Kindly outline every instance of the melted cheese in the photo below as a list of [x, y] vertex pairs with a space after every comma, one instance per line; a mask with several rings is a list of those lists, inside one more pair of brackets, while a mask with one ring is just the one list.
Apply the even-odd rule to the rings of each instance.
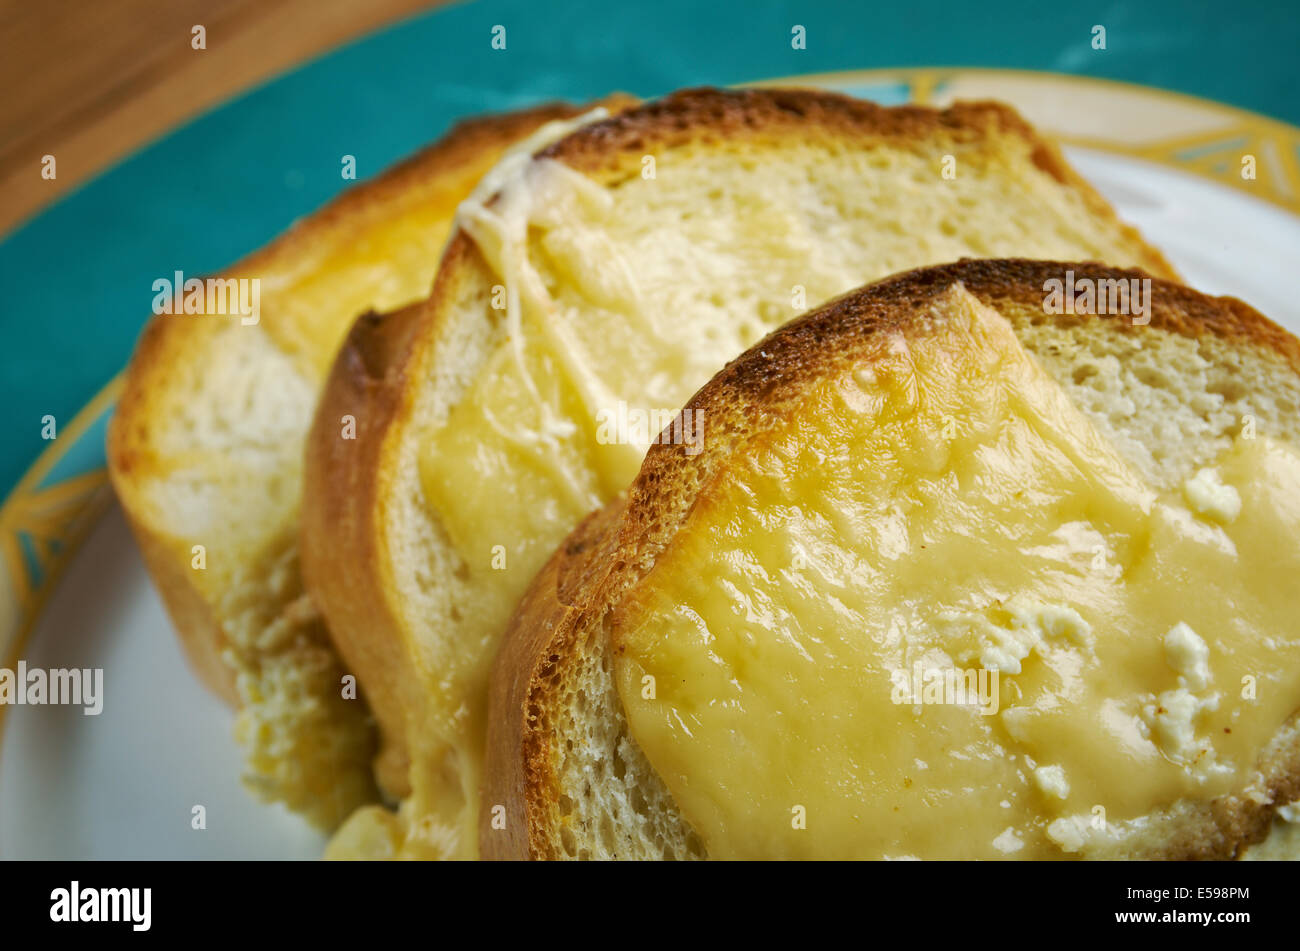
[[[919, 338], [892, 337], [870, 369], [818, 386], [801, 410], [753, 446], [700, 495], [685, 524], [614, 617], [615, 675], [632, 732], [712, 855], [721, 858], [1049, 858], [1084, 853], [1094, 844], [1143, 831], [1153, 812], [1187, 798], [1203, 800], [1247, 785], [1258, 753], [1300, 702], [1300, 623], [1294, 614], [1293, 581], [1300, 569], [1300, 455], [1265, 438], [1238, 441], [1215, 466], [1241, 504], [1190, 506], [1182, 491], [1158, 492], [1117, 453], [1019, 344], [1005, 320], [958, 289]], [[973, 698], [897, 689], [917, 672], [997, 674], [996, 713]]]
[[[421, 437], [420, 479], [428, 509], [464, 564], [455, 650], [419, 661], [431, 707], [420, 726], [454, 746], [472, 799], [481, 763], [488, 671], [499, 636], [528, 584], [556, 547], [584, 515], [606, 503], [631, 483], [656, 432], [653, 427], [610, 425], [611, 415], [639, 414], [650, 419], [674, 414], [718, 369], [768, 331], [817, 302], [862, 282], [862, 272], [825, 261], [823, 250], [810, 241], [786, 245], [811, 227], [792, 217], [802, 198], [786, 188], [781, 201], [756, 194], [767, 189], [758, 182], [732, 199], [761, 205], [750, 215], [758, 233], [739, 237], [733, 221], [682, 217], [682, 196], [641, 177], [617, 186], [640, 207], [654, 209], [650, 224], [637, 225], [615, 211], [610, 189], [555, 161], [520, 156], [509, 158], [459, 214], [459, 224], [474, 241], [498, 285], [491, 289], [506, 333], [443, 422]], [[759, 273], [775, 293], [755, 300]], [[699, 420], [680, 435], [688, 443], [707, 421]]]

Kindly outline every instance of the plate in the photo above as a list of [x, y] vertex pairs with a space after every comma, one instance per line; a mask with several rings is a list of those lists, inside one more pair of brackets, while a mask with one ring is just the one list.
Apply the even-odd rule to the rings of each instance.
[[[231, 714], [203, 690], [188, 669], [103, 473], [103, 432], [120, 384], [115, 379], [69, 424], [11, 495], [0, 514], [4, 557], [0, 579], [0, 666], [14, 667], [20, 656], [35, 667], [100, 667], [107, 670], [102, 714], [86, 717], [78, 707], [0, 707], [0, 856], [8, 858], [307, 858], [319, 855], [324, 840], [296, 816], [256, 801], [239, 783], [240, 754], [231, 736]], [[1066, 76], [991, 70], [914, 69], [836, 73], [773, 80], [755, 85], [799, 84], [833, 89], [891, 104], [910, 101], [944, 104], [958, 98], [997, 98], [1014, 104], [1034, 125], [1065, 142], [1067, 157], [1199, 290], [1241, 297], [1295, 333], [1300, 333], [1300, 305], [1277, 276], [1290, 274], [1300, 243], [1300, 129], [1215, 103], [1131, 85]], [[204, 806], [206, 828], [192, 828], [193, 809]], [[1254, 177], [1242, 177], [1244, 156], [1252, 156]]]

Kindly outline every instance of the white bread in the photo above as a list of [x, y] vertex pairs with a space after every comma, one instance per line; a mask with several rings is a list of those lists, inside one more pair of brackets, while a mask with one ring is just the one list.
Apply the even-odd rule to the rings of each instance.
[[[218, 275], [261, 280], [261, 321], [247, 326], [236, 316], [154, 316], [137, 346], [107, 438], [111, 478], [194, 670], [209, 687], [238, 708], [237, 734], [247, 750], [246, 781], [259, 795], [303, 813], [320, 826], [332, 827], [359, 804], [377, 797], [369, 763], [376, 748], [373, 723], [364, 702], [341, 699], [343, 668], [303, 587], [298, 570], [298, 528], [303, 444], [322, 380], [346, 331], [359, 313], [399, 307], [427, 295], [457, 206], [510, 145], [549, 121], [571, 118], [579, 109], [553, 104], [524, 112], [463, 122], [437, 143], [372, 180], [353, 188], [266, 247]], [[206, 566], [198, 571], [194, 546], [202, 546]]]
[[[1169, 266], [1009, 108], [992, 103], [959, 104], [949, 109], [889, 108], [816, 91], [686, 91], [574, 132], [501, 181], [502, 192], [467, 210], [451, 240], [430, 299], [391, 318], [360, 321], [339, 354], [308, 442], [303, 519], [303, 574], [341, 652], [369, 694], [383, 733], [387, 765], [410, 763], [410, 798], [399, 820], [375, 810], [353, 827], [336, 854], [474, 855], [489, 662], [512, 607], [550, 551], [583, 515], [627, 486], [645, 445], [617, 456], [592, 442], [599, 398], [638, 407], [677, 407], [727, 360], [810, 305], [899, 269], [975, 255], [1107, 260], [1172, 277]], [[512, 359], [550, 375], [542, 385], [503, 376], [502, 393], [533, 390], [536, 399], [511, 404], [501, 419], [474, 415]], [[452, 484], [446, 468], [468, 465], [504, 427], [499, 459]], [[356, 417], [356, 439], [342, 439], [340, 420]], [[505, 567], [489, 563], [498, 547]]]
[[[1247, 306], [1231, 298], [1211, 298], [1170, 282], [1154, 280], [1151, 323], [1139, 327], [1122, 318], [1051, 316], [1044, 312], [1044, 283], [1068, 270], [1094, 281], [1141, 276], [1108, 268], [1022, 261], [971, 261], [901, 274], [843, 297], [777, 331], [729, 365], [685, 405], [708, 420], [704, 452], [688, 456], [678, 446], [654, 445], [628, 495], [591, 516], [561, 545], [517, 608], [493, 672], [482, 847], [485, 858], [702, 858], [708, 853], [632, 736], [611, 671], [610, 620], [681, 531], [694, 502], [747, 459], [764, 435], [800, 412], [800, 400], [818, 383], [868, 365], [886, 336], [920, 334], [934, 305], [957, 287], [1007, 318], [1019, 341], [1131, 465], [1156, 486], [1176, 486], [1229, 446], [1249, 415], [1260, 433], [1300, 448], [1300, 342]], [[1300, 730], [1293, 715], [1260, 753], [1255, 776], [1231, 793], [1207, 802], [1191, 799], [1168, 803], [1143, 831], [1098, 845], [1089, 857], [1231, 858], [1264, 837], [1276, 808], [1300, 795]], [[494, 827], [485, 813], [504, 804], [504, 828]]]

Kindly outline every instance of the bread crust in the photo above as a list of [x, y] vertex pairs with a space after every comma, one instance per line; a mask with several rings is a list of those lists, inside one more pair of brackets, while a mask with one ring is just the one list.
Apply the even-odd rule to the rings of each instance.
[[[628, 495], [587, 518], [560, 548], [530, 586], [510, 622], [493, 669], [481, 846], [485, 859], [542, 859], [556, 856], [557, 830], [551, 827], [552, 806], [563, 793], [556, 774], [548, 729], [568, 677], [577, 670], [583, 652], [603, 650], [603, 624], [625, 591], [643, 575], [686, 517], [695, 495], [749, 439], [777, 424], [811, 383], [835, 376], [871, 356], [891, 332], [909, 335], [924, 319], [932, 303], [958, 283], [988, 306], [1042, 307], [1045, 282], [1073, 270], [1075, 277], [1099, 281], [1148, 277], [1144, 272], [1094, 264], [1011, 260], [967, 260], [903, 273], [842, 296], [779, 329], [725, 367], [685, 405], [724, 438], [706, 440], [703, 451], [689, 456], [670, 444], [653, 444]], [[1258, 762], [1266, 804], [1239, 796], [1222, 796], [1197, 813], [1157, 859], [1231, 859], [1266, 836], [1277, 806], [1300, 797], [1300, 719], [1293, 716]], [[1300, 376], [1300, 341], [1244, 303], [1229, 297], [1213, 298], [1176, 283], [1153, 278], [1150, 323], [1139, 327], [1121, 318], [1062, 315], [1049, 318], [1059, 323], [1104, 319], [1117, 333], [1164, 332], [1195, 338], [1208, 335], [1275, 355]], [[490, 828], [488, 804], [504, 804], [508, 823], [505, 832]]]
[[[512, 617], [491, 681], [487, 738], [488, 750], [521, 750], [520, 756], [488, 757], [482, 814], [487, 816], [479, 839], [482, 858], [500, 860], [550, 856], [550, 849], [533, 847], [538, 838], [522, 790], [557, 788], [547, 754], [527, 716], [499, 715], [501, 711], [523, 711], [535, 696], [535, 683], [550, 681], [571, 649], [572, 613], [587, 584], [595, 580], [603, 563], [614, 549], [626, 499], [621, 498], [586, 517], [546, 563]], [[505, 806], [505, 828], [491, 829], [491, 806]], [[528, 669], [529, 677], [512, 675]]]
[[[404, 382], [410, 369], [410, 340], [420, 325], [423, 308], [417, 304], [388, 315], [362, 315], [349, 333], [323, 392], [307, 445], [302, 522], [304, 581], [318, 602], [326, 601], [329, 622], [347, 629], [369, 629], [376, 635], [361, 642], [360, 651], [387, 652], [380, 658], [358, 655], [352, 641], [336, 639], [336, 645], [351, 669], [391, 668], [397, 647], [398, 620], [385, 593], [392, 588], [381, 519], [373, 519], [389, 474], [390, 436], [403, 405]], [[403, 736], [405, 699], [390, 692], [395, 685], [366, 683], [365, 688], [383, 737], [376, 765], [377, 780], [391, 796], [409, 793], [407, 755], [403, 744], [387, 742], [387, 738]], [[356, 441], [340, 439], [344, 416], [355, 418]], [[357, 466], [356, 458], [375, 459], [375, 466]]]
[[884, 106], [832, 92], [804, 89], [769, 88], [726, 91], [706, 87], [687, 89], [588, 126], [539, 152], [539, 158], [556, 159], [608, 186], [641, 174], [642, 156], [689, 144], [707, 145], [718, 140], [785, 141], [919, 141], [941, 134], [960, 142], [1002, 135], [1019, 138], [1029, 146], [1033, 164], [1058, 181], [1081, 194], [1091, 211], [1144, 252], [1135, 264], [1153, 276], [1178, 279], [1178, 272], [1158, 250], [1146, 244], [1136, 229], [1120, 221], [1109, 203], [1066, 162], [1057, 144], [1043, 139], [1015, 110], [998, 101], [959, 101], [942, 110], [920, 105]]
[[[217, 614], [222, 592], [204, 584], [208, 578], [190, 568], [192, 542], [155, 517], [148, 486], [165, 472], [166, 449], [160, 442], [158, 421], [177, 414], [177, 368], [202, 364], [217, 343], [218, 318], [191, 319], [157, 314], [149, 320], [137, 344], [106, 439], [109, 475], [193, 670], [208, 687], [232, 706], [237, 704], [235, 673], [222, 657], [231, 646]], [[224, 277], [269, 271], [309, 258], [321, 247], [345, 241], [360, 225], [384, 218], [395, 202], [405, 202], [452, 176], [463, 176], [462, 190], [467, 193], [499, 152], [549, 120], [572, 117], [579, 109], [566, 104], [553, 103], [520, 112], [463, 121], [452, 128], [442, 139], [343, 194], [258, 251], [213, 276]], [[263, 321], [275, 321], [275, 314], [265, 314]]]

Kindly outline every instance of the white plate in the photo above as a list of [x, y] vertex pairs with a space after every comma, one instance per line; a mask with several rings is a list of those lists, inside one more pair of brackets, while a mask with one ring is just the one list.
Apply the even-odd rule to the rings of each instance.
[[[89, 718], [74, 707], [11, 707], [6, 714], [0, 756], [0, 855], [9, 858], [303, 858], [319, 856], [323, 840], [298, 817], [258, 802], [239, 785], [240, 754], [231, 736], [231, 714], [201, 688], [185, 665], [173, 633], [119, 511], [114, 507], [95, 527], [73, 559], [28, 640], [27, 662], [38, 667], [101, 667], [109, 671], [103, 714]], [[1199, 290], [1243, 298], [1292, 331], [1300, 334], [1300, 305], [1288, 288], [1300, 244], [1300, 217], [1234, 187], [1139, 158], [1091, 148], [1070, 147], [1067, 157]], [[191, 829], [191, 811], [196, 804], [206, 807], [206, 831]], [[848, 86], [842, 76], [823, 85]]]
[[[317, 858], [324, 841], [306, 822], [281, 807], [259, 804], [240, 784], [241, 754], [231, 734], [231, 712], [201, 686], [190, 671], [119, 508], [114, 504], [75, 556], [32, 636], [26, 662], [38, 668], [104, 668], [104, 706], [99, 716], [87, 716], [76, 706], [16, 706], [9, 708], [0, 758], [0, 856], [37, 859]], [[193, 806], [205, 806], [206, 830], [191, 829]]]

